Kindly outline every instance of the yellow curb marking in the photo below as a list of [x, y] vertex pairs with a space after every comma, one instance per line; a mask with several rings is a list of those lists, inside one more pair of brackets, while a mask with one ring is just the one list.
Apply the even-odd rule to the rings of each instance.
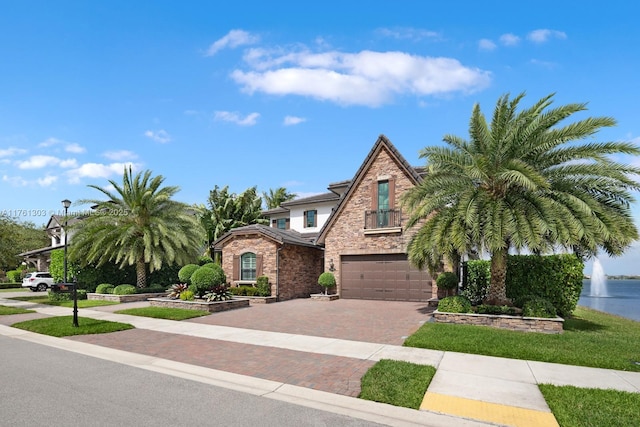
[[560, 427], [552, 413], [492, 403], [428, 392], [424, 396], [420, 409], [468, 418], [492, 422], [515, 427]]

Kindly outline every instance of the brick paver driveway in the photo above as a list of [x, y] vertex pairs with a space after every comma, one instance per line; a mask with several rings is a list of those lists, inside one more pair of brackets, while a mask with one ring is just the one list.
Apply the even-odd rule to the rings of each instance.
[[260, 330], [378, 343], [397, 345], [401, 345], [405, 338], [417, 330], [421, 324], [430, 318], [430, 313], [435, 309], [424, 303], [410, 302], [343, 299], [332, 301], [316, 301], [309, 299], [297, 299], [277, 303], [254, 305], [248, 308], [238, 309], [189, 320], [193, 322]]

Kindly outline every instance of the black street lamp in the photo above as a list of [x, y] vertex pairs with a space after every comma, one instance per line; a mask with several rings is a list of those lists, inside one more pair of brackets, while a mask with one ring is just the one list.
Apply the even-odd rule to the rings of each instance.
[[[64, 234], [64, 249], [63, 272], [64, 283], [67, 287], [67, 239], [68, 209], [71, 205], [71, 201], [65, 198], [62, 202], [65, 211]], [[79, 327], [78, 320], [77, 293], [76, 285], [74, 282], [73, 287], [73, 327]]]

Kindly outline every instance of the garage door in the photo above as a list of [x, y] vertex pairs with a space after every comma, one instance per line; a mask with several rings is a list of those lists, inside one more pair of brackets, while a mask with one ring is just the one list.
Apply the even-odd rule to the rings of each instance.
[[341, 257], [341, 298], [387, 300], [412, 301], [428, 301], [432, 296], [431, 278], [427, 271], [419, 271], [408, 262], [406, 254], [381, 255], [357, 255]]

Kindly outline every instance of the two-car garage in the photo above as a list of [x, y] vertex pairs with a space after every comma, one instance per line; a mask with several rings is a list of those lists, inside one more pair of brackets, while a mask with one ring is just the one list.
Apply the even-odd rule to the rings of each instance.
[[410, 264], [405, 254], [376, 254], [374, 255], [345, 255], [341, 256], [340, 290], [341, 298], [407, 301], [426, 301], [432, 298], [432, 279], [428, 272], [419, 270]]

